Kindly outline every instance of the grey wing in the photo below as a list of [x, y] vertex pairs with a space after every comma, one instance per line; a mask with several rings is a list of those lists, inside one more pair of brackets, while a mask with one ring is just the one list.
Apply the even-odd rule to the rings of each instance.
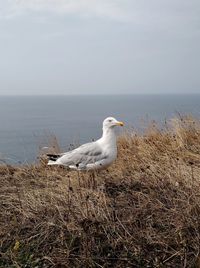
[[106, 158], [106, 156], [103, 152], [102, 148], [100, 147], [98, 143], [94, 142], [92, 142], [83, 145], [72, 151], [66, 153], [57, 160], [58, 163], [66, 166], [73, 165], [78, 167], [79, 165], [83, 168], [88, 164], [94, 163], [102, 159]]

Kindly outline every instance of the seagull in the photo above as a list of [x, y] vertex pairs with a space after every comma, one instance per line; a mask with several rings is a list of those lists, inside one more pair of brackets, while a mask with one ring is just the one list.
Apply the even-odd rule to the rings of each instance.
[[84, 144], [77, 148], [71, 151], [60, 154], [47, 154], [48, 159], [49, 157], [48, 165], [59, 165], [67, 167], [71, 169], [80, 171], [87, 170], [98, 170], [106, 168], [116, 159], [117, 155], [117, 148], [115, 128], [117, 126], [123, 126], [125, 123], [118, 121], [112, 117], [107, 117], [103, 122], [103, 134], [101, 138], [93, 142], [88, 143]]

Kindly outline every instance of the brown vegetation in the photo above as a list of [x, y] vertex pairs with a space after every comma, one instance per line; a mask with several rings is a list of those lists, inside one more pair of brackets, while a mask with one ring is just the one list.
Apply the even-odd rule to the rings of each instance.
[[42, 163], [39, 165], [18, 167], [2, 166], [0, 172], [0, 267], [123, 267], [168, 267], [172, 268], [185, 267], [198, 267], [198, 258], [200, 246], [200, 122], [190, 118], [179, 118], [172, 121], [162, 130], [153, 125], [146, 131], [145, 135], [137, 135], [132, 132], [119, 137], [119, 155], [117, 161], [107, 170], [99, 172], [94, 178], [88, 173], [70, 172], [62, 168], [48, 167]]

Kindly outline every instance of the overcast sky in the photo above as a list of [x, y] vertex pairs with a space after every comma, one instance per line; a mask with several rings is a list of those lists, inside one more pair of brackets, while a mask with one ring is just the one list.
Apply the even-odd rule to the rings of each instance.
[[200, 0], [0, 0], [0, 94], [79, 94], [166, 93], [200, 93]]

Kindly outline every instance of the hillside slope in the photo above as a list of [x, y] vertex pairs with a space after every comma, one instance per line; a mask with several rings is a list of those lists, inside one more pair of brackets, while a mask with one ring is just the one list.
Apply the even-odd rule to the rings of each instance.
[[2, 165], [0, 171], [0, 267], [145, 267], [198, 267], [198, 258], [200, 247], [200, 121], [187, 117], [174, 120], [162, 130], [153, 125], [149, 127], [143, 136], [130, 132], [118, 138], [119, 152], [117, 161], [107, 170], [101, 171], [93, 176], [88, 173], [79, 173], [56, 167], [47, 167], [44, 160], [38, 165], [18, 167]]

